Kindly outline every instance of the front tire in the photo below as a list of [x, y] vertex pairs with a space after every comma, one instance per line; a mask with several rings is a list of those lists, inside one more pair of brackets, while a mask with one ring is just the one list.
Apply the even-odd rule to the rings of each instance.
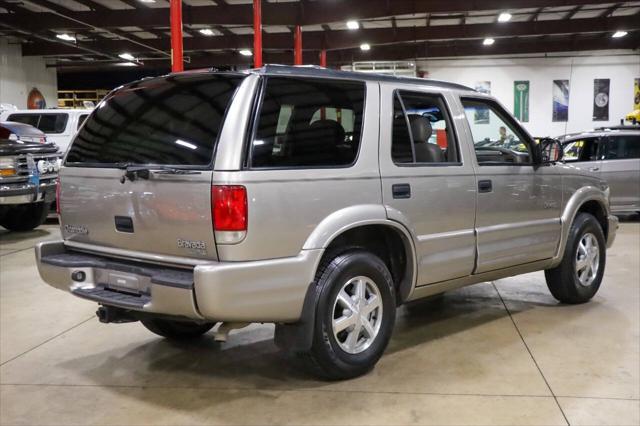
[[301, 355], [316, 374], [332, 380], [347, 379], [359, 376], [371, 370], [382, 355], [390, 339], [395, 320], [395, 295], [392, 277], [385, 263], [372, 253], [362, 250], [352, 250], [325, 260], [318, 271], [315, 282], [319, 295], [316, 310], [312, 348]]
[[215, 323], [200, 323], [185, 321], [177, 321], [154, 318], [149, 319], [144, 319], [140, 320], [143, 326], [152, 332], [160, 336], [173, 340], [188, 340], [195, 339], [200, 337], [214, 327]]
[[552, 295], [562, 303], [573, 304], [585, 303], [593, 297], [600, 287], [604, 272], [606, 260], [606, 243], [603, 231], [599, 223], [594, 216], [586, 213], [578, 213], [571, 227], [562, 261], [557, 267], [544, 271], [548, 287]]
[[49, 209], [49, 204], [42, 202], [28, 204], [14, 205], [8, 207], [7, 210], [0, 220], [0, 225], [11, 231], [23, 232], [32, 230], [44, 223], [47, 217]]

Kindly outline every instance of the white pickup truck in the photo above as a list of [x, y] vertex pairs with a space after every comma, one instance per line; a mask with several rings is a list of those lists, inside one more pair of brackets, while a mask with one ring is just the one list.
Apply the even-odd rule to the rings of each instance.
[[5, 111], [0, 116], [0, 121], [7, 121], [24, 123], [36, 127], [45, 133], [49, 142], [52, 142], [59, 146], [60, 151], [64, 153], [78, 130], [92, 111], [92, 109], [30, 109], [26, 110]]

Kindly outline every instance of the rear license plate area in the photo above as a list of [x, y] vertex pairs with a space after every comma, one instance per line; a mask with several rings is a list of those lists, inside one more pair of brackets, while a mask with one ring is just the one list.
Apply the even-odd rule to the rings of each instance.
[[131, 275], [110, 272], [108, 275], [108, 278], [106, 287], [110, 289], [122, 292], [138, 295], [142, 293], [142, 291], [138, 277]]

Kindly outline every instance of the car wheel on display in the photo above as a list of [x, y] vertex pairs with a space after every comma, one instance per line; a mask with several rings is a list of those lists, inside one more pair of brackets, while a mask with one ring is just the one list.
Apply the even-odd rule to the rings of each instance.
[[353, 378], [370, 371], [382, 355], [389, 341], [395, 320], [395, 300], [393, 280], [387, 266], [380, 258], [369, 252], [362, 250], [352, 250], [327, 259], [321, 265], [317, 273], [315, 283], [319, 294], [316, 308], [313, 341], [310, 351], [299, 354], [316, 374], [332, 380]]
[[586, 213], [579, 213], [576, 217], [570, 230], [562, 261], [557, 267], [544, 271], [548, 287], [553, 296], [562, 303], [575, 304], [587, 302], [595, 295], [599, 288], [603, 277], [606, 260], [606, 242], [601, 226], [594, 216]]
[[0, 219], [0, 226], [12, 231], [22, 232], [32, 230], [44, 223], [47, 217], [49, 209], [49, 203], [39, 202], [37, 203], [18, 205], [8, 207], [4, 214]]
[[178, 321], [154, 318], [142, 319], [140, 322], [150, 331], [160, 336], [173, 340], [187, 340], [199, 338], [213, 328], [216, 323], [199, 323], [187, 321]]

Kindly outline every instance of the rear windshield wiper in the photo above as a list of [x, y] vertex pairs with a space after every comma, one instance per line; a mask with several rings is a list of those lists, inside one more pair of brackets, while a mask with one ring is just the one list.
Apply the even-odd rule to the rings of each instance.
[[123, 183], [127, 180], [134, 181], [138, 178], [148, 180], [152, 172], [158, 174], [174, 174], [178, 175], [199, 174], [202, 172], [195, 170], [191, 170], [178, 168], [169, 166], [157, 165], [152, 166], [134, 165], [130, 163], [118, 163], [117, 167], [125, 170], [125, 173], [121, 177], [119, 182]]

